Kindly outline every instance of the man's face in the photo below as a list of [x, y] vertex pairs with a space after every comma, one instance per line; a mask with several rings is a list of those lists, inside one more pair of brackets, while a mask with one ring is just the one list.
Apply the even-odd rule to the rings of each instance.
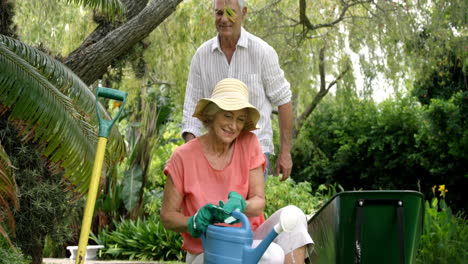
[[[246, 11], [245, 7], [241, 10], [236, 0], [215, 0], [214, 9], [215, 25], [218, 32], [221, 38], [238, 38], [240, 35], [242, 22]], [[232, 16], [229, 16], [226, 10], [226, 7], [230, 7], [233, 12]]]

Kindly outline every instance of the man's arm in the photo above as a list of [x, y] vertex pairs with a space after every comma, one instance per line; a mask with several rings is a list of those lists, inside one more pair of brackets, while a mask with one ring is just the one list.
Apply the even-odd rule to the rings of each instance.
[[272, 104], [278, 106], [280, 135], [280, 150], [276, 162], [277, 167], [275, 172], [275, 176], [282, 172], [282, 181], [286, 180], [290, 175], [292, 167], [291, 148], [291, 141], [293, 125], [293, 115], [291, 99], [292, 95], [289, 82], [285, 78], [284, 73], [279, 64], [279, 59], [275, 50], [270, 46], [265, 46], [265, 55], [263, 58], [262, 79], [265, 89], [265, 94]]
[[292, 102], [278, 106], [279, 117], [280, 137], [280, 151], [276, 163], [276, 175], [282, 173], [281, 181], [285, 180], [290, 176], [293, 164], [291, 154], [291, 142], [293, 123], [293, 119]]
[[182, 136], [185, 142], [187, 142], [197, 136], [197, 134], [200, 134], [202, 129], [202, 125], [200, 121], [192, 116], [197, 103], [200, 98], [202, 98], [202, 87], [200, 87], [201, 81], [201, 70], [199, 64], [199, 59], [196, 53], [192, 60], [189, 73], [185, 94], [183, 113], [182, 128]]

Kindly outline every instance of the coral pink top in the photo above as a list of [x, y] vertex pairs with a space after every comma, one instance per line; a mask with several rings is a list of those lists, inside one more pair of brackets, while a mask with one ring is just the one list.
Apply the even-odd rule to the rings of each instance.
[[[250, 170], [262, 166], [264, 171], [266, 163], [257, 136], [250, 132], [241, 132], [234, 144], [234, 149], [231, 161], [223, 170], [219, 170], [212, 168], [205, 156], [198, 138], [196, 138], [177, 148], [168, 161], [164, 170], [165, 175], [170, 176], [174, 183], [177, 190], [183, 198], [182, 205], [182, 213], [186, 216], [191, 216], [195, 214], [199, 208], [208, 203], [218, 205], [220, 200], [227, 201], [229, 191], [235, 191], [247, 199], [249, 187], [249, 182]], [[195, 239], [187, 231], [181, 235], [184, 239], [182, 248], [193, 254], [197, 254], [203, 252], [201, 239]], [[249, 218], [252, 229], [253, 231], [265, 221], [263, 214], [261, 216]]]

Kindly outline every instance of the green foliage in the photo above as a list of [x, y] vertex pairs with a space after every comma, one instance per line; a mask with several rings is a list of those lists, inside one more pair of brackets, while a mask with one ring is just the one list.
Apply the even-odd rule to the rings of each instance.
[[140, 191], [142, 187], [142, 170], [140, 166], [136, 164], [129, 170], [125, 171], [124, 178], [122, 183], [123, 189], [120, 196], [124, 202], [125, 207], [128, 211], [132, 211], [135, 207], [137, 203], [139, 196]]
[[67, 249], [66, 250], [65, 244], [71, 245], [66, 242], [64, 244], [63, 242], [65, 241], [60, 241], [63, 243], [58, 242], [54, 241], [50, 236], [51, 235], [47, 235], [45, 238], [44, 244], [43, 255], [44, 258], [50, 258], [65, 257]]
[[426, 71], [424, 76], [419, 79], [415, 82], [412, 94], [417, 97], [420, 102], [425, 105], [430, 104], [432, 99], [449, 100], [455, 93], [459, 92], [468, 91], [468, 87], [466, 83], [467, 74], [466, 72], [467, 68], [466, 62], [463, 62], [461, 58], [457, 57], [453, 50], [447, 50], [444, 54], [432, 59], [435, 60], [433, 64], [423, 66]]
[[107, 13], [109, 17], [111, 17], [116, 13], [120, 14], [124, 13], [125, 9], [125, 8], [120, 0], [66, 0], [66, 2], [70, 3], [74, 3], [79, 5], [88, 6], [94, 9], [99, 9]]
[[52, 54], [64, 57], [78, 47], [86, 36], [92, 32], [96, 26], [92, 21], [91, 17], [93, 12], [87, 8], [83, 8], [75, 4], [67, 4], [65, 0], [43, 1], [30, 0], [26, 1], [15, 1], [15, 9], [17, 14], [14, 18], [14, 21], [17, 26], [17, 33], [23, 42], [36, 47], [42, 46]]
[[[41, 146], [41, 153], [49, 158], [52, 167], [65, 169], [65, 176], [83, 192], [89, 182], [92, 168], [97, 137], [95, 129], [92, 125], [97, 123], [95, 112], [95, 97], [86, 85], [72, 72], [61, 63], [40, 51], [17, 40], [0, 35], [0, 98], [3, 106], [9, 108], [8, 116], [9, 120], [16, 120], [23, 123], [23, 128], [19, 131], [24, 140], [32, 140]], [[113, 128], [110, 139], [109, 149], [114, 149], [114, 162], [122, 156], [124, 152], [123, 142], [117, 130]], [[109, 117], [103, 108], [99, 108], [105, 118]]]
[[167, 124], [167, 128], [161, 136], [159, 145], [153, 149], [153, 158], [150, 169], [150, 176], [147, 186], [148, 190], [156, 190], [164, 187], [166, 181], [166, 177], [163, 172], [166, 162], [170, 157], [175, 149], [183, 143], [180, 133], [180, 123], [174, 122], [170, 122]]
[[426, 182], [427, 188], [435, 184], [445, 184], [450, 187], [450, 191], [447, 195], [447, 201], [455, 209], [468, 209], [466, 202], [466, 191], [464, 187], [468, 181], [468, 174], [466, 170], [466, 164], [468, 164], [468, 154], [466, 150], [468, 147], [468, 91], [455, 93], [449, 100], [433, 99], [430, 104], [424, 108], [424, 121], [417, 137], [418, 148], [421, 152], [423, 167], [430, 173], [432, 181]]
[[148, 39], [152, 44], [150, 49], [146, 49], [144, 55], [148, 65], [148, 69], [153, 79], [162, 80], [167, 80], [172, 86], [168, 89], [169, 95], [173, 103], [177, 106], [174, 118], [180, 118], [182, 115], [182, 108], [189, 69], [192, 57], [195, 53], [197, 48], [205, 41], [215, 36], [216, 32], [212, 15], [212, 1], [195, 1], [184, 1], [179, 4], [176, 11], [151, 33]]
[[288, 205], [294, 205], [300, 208], [307, 215], [312, 215], [331, 197], [338, 191], [343, 191], [342, 187], [336, 184], [330, 185], [319, 185], [316, 191], [313, 192], [310, 183], [306, 182], [301, 182], [297, 183], [289, 177], [285, 182], [281, 182], [279, 177], [269, 176], [266, 183], [265, 190], [266, 199], [265, 218], [267, 218], [276, 211]]
[[145, 213], [146, 201], [150, 196], [148, 191], [162, 186], [154, 183], [164, 182], [161, 178], [162, 166], [169, 157], [163, 153], [172, 153], [167, 137], [174, 134], [174, 130], [166, 129], [174, 125], [171, 121], [174, 106], [166, 95], [167, 85], [148, 84], [148, 87], [140, 87], [141, 94], [129, 99], [125, 114], [119, 124], [120, 128], [125, 135], [129, 154], [119, 167], [112, 168], [109, 172], [104, 192], [98, 199], [96, 207], [103, 210], [110, 219], [118, 219], [122, 217], [129, 217], [135, 219]]
[[28, 264], [30, 263], [30, 259], [29, 259], [20, 253], [15, 252], [11, 249], [2, 247], [4, 246], [3, 244], [1, 248], [0, 246], [0, 264]]
[[298, 140], [293, 156], [295, 167], [293, 178], [299, 181], [307, 180], [315, 187], [324, 182], [339, 182], [346, 189], [403, 189], [420, 190], [429, 198], [432, 185], [445, 183], [451, 191], [447, 195], [447, 200], [455, 210], [466, 209], [466, 193], [463, 188], [467, 182], [466, 165], [468, 161], [466, 150], [468, 146], [467, 101], [467, 93], [456, 93], [451, 100], [432, 100], [429, 106], [422, 107], [409, 98], [390, 100], [377, 105], [369, 101], [348, 98], [346, 103], [337, 100], [322, 103], [314, 114], [308, 121]]
[[410, 99], [402, 99], [395, 102], [389, 101], [377, 106], [371, 101], [355, 99], [348, 99], [347, 104], [336, 101], [325, 102], [320, 105], [318, 111], [310, 118], [296, 144], [297, 148], [293, 153], [293, 158], [296, 172], [292, 177], [298, 180], [309, 180], [314, 187], [323, 182], [339, 182], [346, 189], [360, 188], [369, 189], [387, 188], [392, 189], [415, 189], [421, 169], [416, 151], [414, 135], [418, 131], [420, 122], [419, 109]]
[[433, 198], [431, 202], [427, 201], [425, 206], [424, 227], [423, 233], [420, 239], [420, 245], [416, 259], [416, 263], [421, 264], [437, 264], [464, 263], [468, 258], [468, 251], [466, 247], [468, 243], [468, 222], [465, 215], [461, 213], [453, 215], [451, 210], [446, 204], [444, 199]]
[[6, 152], [8, 153], [15, 168], [15, 176], [18, 188], [18, 192], [19, 208], [12, 209], [16, 225], [16, 237], [12, 237], [12, 241], [21, 249], [23, 253], [32, 257], [32, 263], [41, 263], [45, 237], [48, 235], [57, 242], [61, 242], [65, 241], [70, 233], [66, 219], [74, 205], [71, 201], [70, 193], [64, 191], [65, 187], [62, 173], [53, 174], [49, 172], [46, 161], [42, 158], [35, 145], [28, 143], [23, 143], [18, 137], [18, 132], [4, 119], [0, 121], [0, 130], [1, 140]]
[[101, 250], [100, 254], [106, 258], [138, 260], [183, 260], [185, 254], [181, 251], [182, 241], [182, 237], [177, 233], [165, 229], [160, 221], [159, 214], [153, 214], [146, 219], [140, 220], [123, 220], [114, 224], [117, 228], [113, 231], [100, 230], [97, 236], [92, 235], [92, 239], [97, 243], [105, 246], [105, 249]]

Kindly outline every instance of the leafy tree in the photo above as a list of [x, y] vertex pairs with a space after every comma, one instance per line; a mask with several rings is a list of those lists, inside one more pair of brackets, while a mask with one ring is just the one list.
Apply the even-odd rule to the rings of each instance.
[[425, 184], [427, 190], [434, 185], [446, 185], [449, 191], [446, 196], [446, 201], [453, 208], [457, 210], [463, 209], [466, 211], [468, 208], [466, 202], [467, 196], [464, 187], [468, 182], [468, 175], [466, 169], [466, 165], [468, 161], [468, 155], [466, 152], [468, 145], [468, 91], [455, 93], [449, 100], [433, 99], [429, 105], [425, 107], [425, 112], [423, 125], [417, 136], [418, 144], [422, 158], [421, 162], [424, 168], [429, 171], [431, 176]]
[[467, 76], [466, 69], [462, 68], [467, 66], [465, 65], [461, 58], [457, 58], [457, 57], [452, 50], [447, 50], [446, 54], [442, 55], [440, 59], [435, 58], [435, 66], [432, 64], [425, 66], [426, 74], [415, 82], [412, 94], [416, 96], [421, 103], [426, 105], [430, 104], [432, 99], [449, 100], [452, 96], [458, 92], [468, 91]]
[[442, 184], [446, 185], [449, 190], [446, 201], [456, 209], [468, 209], [466, 202], [467, 197], [463, 188], [467, 183], [468, 175], [465, 168], [468, 161], [466, 150], [468, 146], [468, 123], [467, 119], [468, 101], [468, 59], [468, 53], [465, 47], [467, 37], [459, 32], [466, 30], [466, 14], [463, 10], [467, 8], [467, 1], [458, 1], [436, 1], [420, 11], [426, 18], [425, 24], [419, 29], [417, 38], [407, 42], [405, 48], [408, 53], [415, 58], [416, 78], [413, 86], [412, 95], [416, 96], [420, 103], [424, 105], [424, 120], [423, 125], [417, 136], [418, 143], [421, 153], [423, 166], [431, 175], [431, 180], [425, 183], [427, 188]]

